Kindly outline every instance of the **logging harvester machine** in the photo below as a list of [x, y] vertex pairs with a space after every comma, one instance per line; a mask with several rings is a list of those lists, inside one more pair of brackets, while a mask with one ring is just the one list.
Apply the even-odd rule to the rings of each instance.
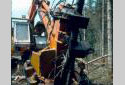
[[[78, 58], [83, 58], [87, 56], [88, 54], [93, 53], [93, 50], [87, 42], [83, 40], [80, 33], [80, 29], [87, 29], [88, 24], [89, 22], [89, 18], [83, 16], [82, 13], [83, 8], [85, 0], [76, 0], [76, 4], [65, 4], [66, 0], [60, 0], [56, 5], [52, 7], [52, 5], [50, 8], [50, 2], [46, 0], [33, 0], [31, 6], [30, 6], [28, 23], [29, 27], [30, 35], [29, 33], [30, 39], [30, 45], [26, 45], [24, 46], [29, 46], [28, 50], [30, 51], [30, 55], [25, 55], [27, 54], [25, 50], [24, 49], [23, 55], [23, 59], [25, 63], [24, 65], [27, 78], [29, 78], [33, 80], [36, 80], [37, 84], [40, 83], [45, 83], [45, 79], [51, 79], [54, 81], [54, 85], [75, 85], [72, 83], [77, 83], [77, 85], [91, 85], [91, 83], [87, 78], [86, 74], [84, 73], [85, 65], [84, 63], [77, 63], [80, 68], [79, 73], [76, 68], [76, 63], [75, 59]], [[37, 25], [34, 25], [34, 19], [36, 15], [39, 15], [40, 21], [35, 24]], [[31, 66], [32, 66], [32, 71], [27, 68]], [[25, 59], [26, 56], [30, 59], [27, 62], [27, 58]], [[18, 43], [16, 41], [16, 45], [19, 47]], [[55, 0], [52, 2], [54, 3]]]

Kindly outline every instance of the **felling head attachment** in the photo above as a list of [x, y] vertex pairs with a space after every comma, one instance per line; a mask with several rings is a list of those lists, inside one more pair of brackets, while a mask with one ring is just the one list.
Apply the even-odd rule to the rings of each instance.
[[[56, 8], [53, 12], [53, 17], [57, 19], [60, 19], [60, 26], [64, 26], [69, 34], [70, 36], [70, 40], [69, 44], [70, 52], [72, 56], [81, 57], [82, 57], [82, 58], [87, 56], [89, 54], [94, 52], [94, 51], [90, 46], [88, 42], [84, 41], [79, 41], [78, 38], [79, 33], [79, 29], [87, 29], [88, 24], [89, 22], [89, 18], [83, 16], [82, 13], [83, 5], [84, 5], [84, 0], [79, 0], [78, 0], [76, 8], [73, 7], [68, 5], [64, 6], [61, 7], [63, 8]], [[81, 5], [80, 3], [81, 3], [83, 4]], [[82, 2], [80, 1], [83, 1], [83, 2]]]

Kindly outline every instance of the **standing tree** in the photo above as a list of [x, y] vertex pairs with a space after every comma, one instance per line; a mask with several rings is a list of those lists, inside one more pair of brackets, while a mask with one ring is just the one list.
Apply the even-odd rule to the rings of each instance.
[[101, 51], [103, 57], [104, 54], [104, 4], [105, 0], [102, 0], [102, 53]]
[[113, 39], [112, 41], [113, 35], [113, 21], [112, 23], [113, 19], [113, 11], [112, 13], [113, 9], [112, 11], [113, 5], [112, 7], [113, 1], [114, 0], [107, 0], [107, 28], [108, 42], [108, 57], [109, 55], [108, 59], [108, 63], [110, 68], [112, 68], [112, 64], [113, 50], [112, 52], [113, 46]]

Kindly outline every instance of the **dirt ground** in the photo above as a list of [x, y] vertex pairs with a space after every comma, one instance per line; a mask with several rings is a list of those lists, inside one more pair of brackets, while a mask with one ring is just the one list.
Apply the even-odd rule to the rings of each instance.
[[113, 77], [112, 70], [108, 68], [108, 64], [102, 64], [97, 62], [97, 63], [92, 64], [89, 66], [89, 70], [88, 75], [89, 78], [92, 82], [97, 84], [98, 85], [113, 85]]
[[[92, 66], [96, 68], [91, 68], [90, 66], [91, 72], [88, 72], [88, 76], [89, 78], [92, 82], [93, 83], [96, 85], [113, 85], [112, 80], [112, 74], [109, 73], [109, 70], [107, 66], [105, 65], [103, 65], [99, 67], [96, 65], [97, 66], [93, 65]], [[19, 81], [18, 79], [16, 80], [13, 79], [15, 78], [11, 78], [12, 82], [11, 81], [11, 85], [27, 85], [27, 80], [25, 78]], [[17, 69], [12, 69], [12, 76], [24, 76], [23, 72], [21, 71], [21, 67], [19, 71], [15, 70]], [[49, 84], [47, 85], [53, 85], [52, 82]], [[46, 81], [47, 84], [49, 81]]]

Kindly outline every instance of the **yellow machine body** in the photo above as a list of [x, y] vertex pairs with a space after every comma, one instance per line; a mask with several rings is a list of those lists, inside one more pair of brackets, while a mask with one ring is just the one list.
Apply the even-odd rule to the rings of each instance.
[[52, 61], [55, 57], [56, 53], [56, 50], [54, 49], [43, 49], [43, 50], [36, 52], [32, 52], [31, 61], [31, 63], [36, 72], [38, 76], [42, 76], [47, 77], [53, 67], [52, 62]]

